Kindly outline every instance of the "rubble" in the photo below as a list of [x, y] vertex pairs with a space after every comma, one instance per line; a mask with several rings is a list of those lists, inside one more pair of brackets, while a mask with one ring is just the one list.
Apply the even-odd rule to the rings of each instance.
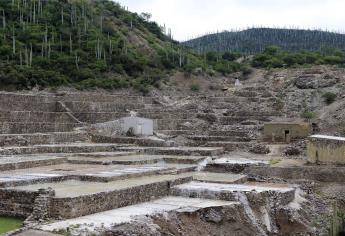
[[302, 140], [297, 142], [296, 142], [289, 145], [283, 150], [283, 155], [288, 156], [299, 156], [305, 154], [306, 152], [307, 141], [306, 140]]
[[255, 144], [257, 145], [253, 145], [249, 150], [251, 152], [257, 154], [269, 154], [270, 152], [270, 150], [268, 146], [260, 144]]

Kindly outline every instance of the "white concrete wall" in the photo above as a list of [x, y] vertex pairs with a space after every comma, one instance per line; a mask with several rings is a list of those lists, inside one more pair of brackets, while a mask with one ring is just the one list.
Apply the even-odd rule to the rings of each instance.
[[140, 136], [152, 136], [153, 134], [153, 120], [144, 118], [136, 117], [124, 117], [126, 118], [121, 118], [120, 120], [122, 131], [123, 132], [125, 133], [132, 127], [134, 131], [134, 134]]

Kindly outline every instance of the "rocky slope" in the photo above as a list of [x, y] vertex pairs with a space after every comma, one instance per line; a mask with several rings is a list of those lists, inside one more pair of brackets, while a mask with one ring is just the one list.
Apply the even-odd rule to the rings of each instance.
[[[155, 96], [160, 96], [162, 101], [166, 101], [166, 105], [185, 107], [190, 106], [194, 106], [200, 110], [206, 111], [209, 115], [213, 114], [218, 115], [230, 115], [236, 111], [241, 112], [247, 112], [260, 116], [260, 112], [268, 112], [272, 113], [272, 120], [305, 120], [312, 123], [316, 123], [320, 132], [339, 135], [344, 134], [344, 120], [345, 116], [344, 112], [345, 100], [345, 69], [331, 66], [315, 66], [307, 68], [269, 69], [256, 69], [249, 75], [244, 77], [241, 73], [235, 73], [225, 77], [209, 78], [211, 77], [193, 76], [186, 78], [181, 74], [173, 76], [160, 90], [152, 91]], [[228, 97], [245, 98], [253, 101], [251, 104], [246, 102], [233, 104], [233, 107], [224, 107], [224, 109], [212, 109], [211, 105], [199, 99], [195, 98], [196, 95], [200, 96], [217, 97]], [[325, 97], [325, 93], [331, 93], [336, 96], [334, 102], [328, 104]], [[199, 91], [191, 91], [191, 86], [196, 84], [200, 87]], [[241, 82], [241, 86], [235, 88], [235, 83], [238, 78]]]

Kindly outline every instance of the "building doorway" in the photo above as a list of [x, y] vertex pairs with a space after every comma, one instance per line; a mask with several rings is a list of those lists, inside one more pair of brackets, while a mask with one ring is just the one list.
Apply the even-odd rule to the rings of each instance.
[[284, 141], [287, 143], [290, 143], [291, 139], [290, 141], [290, 130], [285, 130], [284, 135], [285, 133], [284, 137]]

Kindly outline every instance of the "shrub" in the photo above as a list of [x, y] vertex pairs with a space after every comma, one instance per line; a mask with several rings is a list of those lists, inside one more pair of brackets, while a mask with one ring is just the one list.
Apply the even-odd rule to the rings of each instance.
[[302, 118], [310, 120], [314, 118], [315, 118], [316, 114], [315, 116], [315, 113], [307, 111], [306, 111], [302, 113], [301, 116]]
[[275, 46], [269, 46], [265, 48], [264, 52], [265, 54], [273, 56], [278, 54], [281, 50], [279, 47]]
[[196, 92], [200, 90], [200, 86], [199, 83], [194, 82], [194, 84], [193, 82], [190, 86], [190, 90], [194, 92]]
[[335, 100], [337, 96], [335, 93], [329, 92], [325, 92], [327, 93], [324, 93], [322, 97], [323, 97], [325, 102], [329, 105], [333, 103]]
[[265, 62], [271, 58], [271, 57], [265, 54], [261, 54], [254, 56], [254, 57], [251, 63], [253, 67], [265, 67]]
[[215, 52], [207, 52], [206, 57], [207, 61], [212, 62], [216, 62], [218, 59], [218, 54]]
[[340, 64], [344, 62], [344, 61], [341, 57], [333, 55], [329, 56], [326, 56], [324, 59], [324, 61], [328, 64]]
[[245, 66], [246, 67], [244, 67], [241, 69], [242, 73], [243, 76], [247, 76], [253, 73], [253, 69]]
[[293, 67], [297, 65], [316, 64], [323, 64], [342, 65], [345, 61], [345, 56], [342, 52], [336, 51], [331, 51], [327, 54], [319, 52], [307, 51], [291, 52], [282, 50], [278, 47], [271, 46], [266, 48], [263, 53], [261, 53], [255, 56], [252, 61], [252, 66], [257, 67], [276, 68], [283, 67]]
[[229, 74], [229, 73], [233, 72], [232, 67], [231, 69], [230, 65], [226, 65], [221, 63], [217, 63], [214, 68], [215, 70], [219, 72], [223, 75]]
[[225, 60], [229, 61], [233, 61], [240, 57], [240, 55], [235, 53], [227, 52], [226, 52], [222, 55], [222, 59]]
[[284, 66], [284, 64], [282, 60], [278, 58], [273, 58], [267, 61], [266, 62], [266, 67], [275, 68], [280, 68]]

